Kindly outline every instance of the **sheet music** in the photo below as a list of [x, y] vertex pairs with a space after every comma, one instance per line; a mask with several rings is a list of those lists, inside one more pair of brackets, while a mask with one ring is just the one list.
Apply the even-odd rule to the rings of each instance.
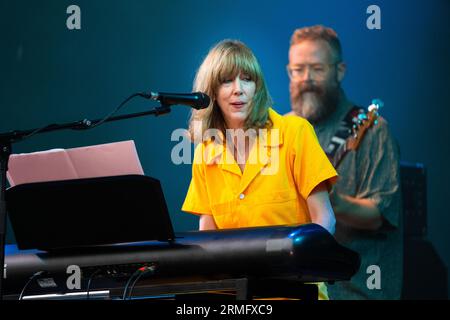
[[54, 149], [30, 153], [12, 154], [9, 159], [7, 177], [11, 186], [28, 183], [98, 177], [119, 175], [136, 174], [142, 175], [144, 174], [134, 142], [133, 140], [98, 145], [67, 149]]

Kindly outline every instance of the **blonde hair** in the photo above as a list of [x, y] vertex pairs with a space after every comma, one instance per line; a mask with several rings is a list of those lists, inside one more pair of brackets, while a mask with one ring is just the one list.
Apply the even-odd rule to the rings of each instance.
[[256, 86], [255, 93], [249, 107], [249, 113], [244, 125], [244, 129], [258, 129], [271, 127], [271, 123], [268, 115], [268, 109], [272, 104], [272, 100], [269, 93], [259, 64], [256, 58], [250, 49], [243, 43], [239, 41], [226, 39], [220, 42], [211, 49], [199, 68], [196, 74], [193, 87], [193, 91], [200, 91], [206, 93], [211, 99], [210, 104], [206, 109], [198, 110], [193, 110], [191, 116], [189, 123], [189, 132], [192, 140], [194, 136], [194, 130], [193, 125], [194, 121], [201, 121], [201, 130], [202, 136], [207, 129], [219, 129], [225, 136], [226, 125], [221, 111], [216, 100], [218, 89], [225, 79], [236, 77], [241, 72], [249, 76]]

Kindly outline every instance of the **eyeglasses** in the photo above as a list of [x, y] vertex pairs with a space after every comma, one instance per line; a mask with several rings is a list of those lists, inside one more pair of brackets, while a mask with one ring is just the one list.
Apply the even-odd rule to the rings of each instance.
[[292, 66], [287, 65], [287, 71], [288, 75], [291, 80], [297, 80], [303, 78], [307, 69], [309, 72], [309, 74], [312, 79], [320, 80], [325, 78], [327, 74], [333, 66], [337, 65], [339, 62], [328, 64], [317, 63], [313, 64], [304, 64]]

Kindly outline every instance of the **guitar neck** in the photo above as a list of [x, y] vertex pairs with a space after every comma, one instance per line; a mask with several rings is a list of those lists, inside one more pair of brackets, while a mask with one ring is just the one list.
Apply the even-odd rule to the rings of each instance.
[[[368, 129], [378, 122], [378, 110], [379, 106], [373, 103], [368, 109], [370, 111], [362, 117], [357, 116], [359, 120], [357, 124], [354, 124], [352, 133], [346, 140], [344, 144], [339, 147], [334, 155], [330, 161], [336, 169], [340, 163], [349, 150], [357, 150]], [[379, 100], [376, 101], [382, 106], [382, 102]]]

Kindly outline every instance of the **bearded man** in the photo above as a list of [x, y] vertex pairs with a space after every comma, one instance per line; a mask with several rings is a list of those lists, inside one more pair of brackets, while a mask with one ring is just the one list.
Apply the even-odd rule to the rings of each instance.
[[[338, 282], [327, 287], [331, 299], [397, 299], [401, 298], [402, 278], [402, 211], [400, 193], [399, 162], [399, 150], [385, 119], [379, 117], [376, 124], [368, 129], [357, 150], [346, 153], [340, 161], [335, 163], [339, 178], [331, 193], [331, 198], [337, 222], [335, 236], [340, 243], [358, 252], [361, 257], [361, 269], [350, 281]], [[332, 160], [350, 135], [349, 131], [353, 119], [358, 116], [357, 108], [346, 96], [341, 86], [346, 70], [346, 65], [343, 61], [341, 45], [337, 35], [333, 29], [322, 26], [313, 26], [295, 30], [291, 39], [287, 69], [290, 80], [291, 115], [304, 117], [314, 126], [320, 145]]]

